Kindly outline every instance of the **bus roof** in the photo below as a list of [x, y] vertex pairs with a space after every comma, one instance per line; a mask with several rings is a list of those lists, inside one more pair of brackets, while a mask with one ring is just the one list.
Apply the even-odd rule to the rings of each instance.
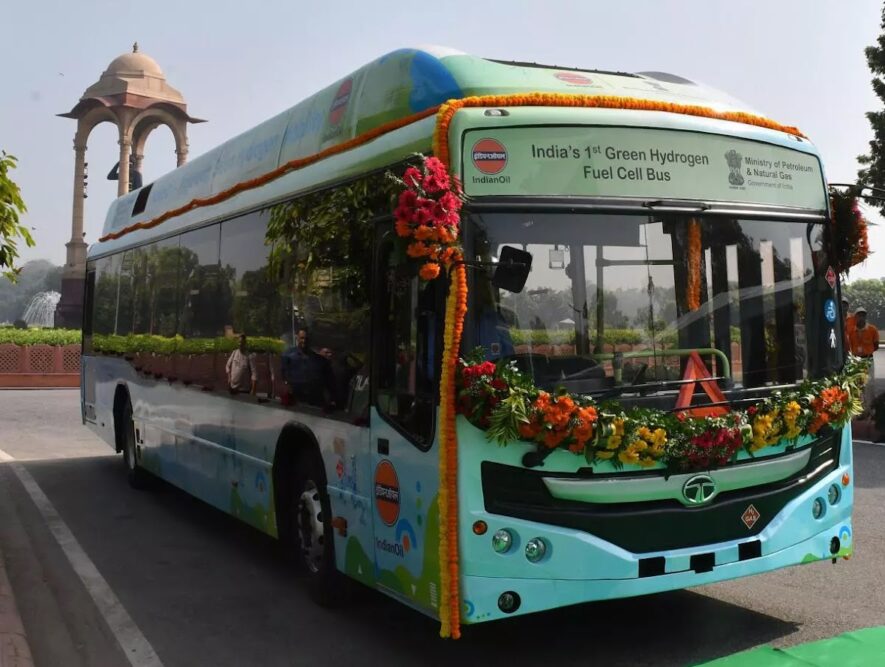
[[[719, 111], [755, 112], [725, 94], [672, 74], [649, 72], [635, 74], [550, 66], [483, 59], [446, 48], [399, 49], [375, 60], [287, 110], [215, 148], [144, 187], [115, 200], [110, 207], [103, 230], [103, 237], [133, 224], [151, 219], [198, 198], [207, 198], [243, 182], [265, 174], [290, 161], [312, 155], [355, 138], [388, 123], [408, 119], [451, 99], [485, 95], [503, 95], [536, 92], [630, 97], [665, 102], [700, 105]], [[433, 124], [421, 123], [428, 145]], [[144, 240], [147, 235], [140, 233], [122, 245]], [[206, 212], [206, 218], [219, 216], [218, 206]], [[231, 212], [241, 208], [235, 200], [229, 202]], [[89, 253], [106, 251], [95, 247]]]

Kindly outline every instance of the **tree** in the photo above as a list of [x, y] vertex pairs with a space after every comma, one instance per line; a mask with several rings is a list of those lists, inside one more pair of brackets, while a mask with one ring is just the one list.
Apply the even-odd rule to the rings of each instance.
[[9, 177], [9, 172], [17, 166], [17, 159], [4, 151], [0, 150], [0, 274], [14, 281], [18, 273], [15, 263], [19, 255], [18, 250], [18, 242], [20, 238], [29, 248], [35, 244], [27, 228], [19, 222], [21, 214], [26, 213], [26, 207], [17, 184]]
[[885, 328], [885, 278], [877, 279], [857, 280], [843, 286], [842, 291], [844, 296], [849, 299], [851, 311], [862, 306], [867, 309], [867, 320], [880, 328]]
[[[866, 115], [873, 129], [874, 138], [870, 142], [870, 154], [858, 156], [859, 163], [864, 166], [858, 171], [858, 184], [878, 188], [885, 188], [885, 110], [867, 112]], [[885, 104], [885, 39], [885, 8], [883, 8], [881, 25], [882, 31], [877, 39], [877, 45], [866, 47], [865, 53], [869, 68], [873, 74], [872, 85], [874, 91], [879, 98]], [[885, 215], [885, 200], [868, 200], [870, 204], [879, 208]]]

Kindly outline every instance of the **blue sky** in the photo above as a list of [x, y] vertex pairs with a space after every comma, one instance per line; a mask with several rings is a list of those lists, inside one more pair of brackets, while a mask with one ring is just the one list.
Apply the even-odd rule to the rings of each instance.
[[[30, 209], [25, 221], [34, 228], [38, 246], [24, 252], [25, 259], [44, 257], [61, 264], [70, 231], [75, 121], [54, 116], [69, 110], [115, 56], [130, 50], [133, 41], [160, 63], [170, 84], [184, 93], [191, 114], [210, 121], [190, 128], [191, 158], [286, 108], [379, 55], [404, 46], [440, 44], [485, 57], [624, 71], [660, 70], [676, 73], [727, 91], [773, 119], [800, 127], [820, 148], [830, 182], [852, 181], [857, 169], [856, 156], [866, 151], [871, 132], [864, 113], [881, 105], [872, 92], [863, 51], [878, 35], [882, 1], [768, 0], [659, 0], [506, 2], [455, 0], [444, 2], [358, 2], [312, 3], [275, 0], [146, 2], [79, 0], [11, 2], [4, 9], [4, 35], [0, 43], [0, 62], [4, 63], [0, 99], [0, 147], [20, 157], [20, 168], [14, 173]], [[103, 179], [118, 155], [115, 130], [107, 123], [96, 128], [89, 141], [89, 197], [86, 203], [87, 242], [97, 239], [107, 206], [116, 194], [115, 184]], [[148, 141], [144, 170], [146, 183], [175, 166], [174, 145], [169, 131], [160, 127]], [[852, 271], [851, 278], [885, 276], [885, 224], [873, 230], [873, 247], [882, 249], [864, 265]]]

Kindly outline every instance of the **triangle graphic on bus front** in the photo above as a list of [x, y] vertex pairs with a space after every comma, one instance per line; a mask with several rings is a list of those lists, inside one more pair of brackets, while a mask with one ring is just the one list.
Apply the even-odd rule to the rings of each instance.
[[[694, 351], [689, 354], [682, 380], [689, 380], [680, 389], [676, 404], [676, 412], [686, 413], [694, 417], [721, 416], [730, 412], [726, 406], [727, 400], [698, 353]], [[690, 407], [695, 388], [698, 381], [712, 403], [720, 405]]]

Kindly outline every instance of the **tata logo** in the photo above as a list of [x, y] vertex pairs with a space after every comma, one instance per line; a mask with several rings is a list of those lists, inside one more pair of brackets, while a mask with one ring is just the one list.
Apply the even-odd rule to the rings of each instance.
[[710, 502], [717, 493], [716, 483], [709, 475], [697, 475], [688, 479], [683, 486], [682, 493], [685, 504], [692, 506], [698, 506]]

